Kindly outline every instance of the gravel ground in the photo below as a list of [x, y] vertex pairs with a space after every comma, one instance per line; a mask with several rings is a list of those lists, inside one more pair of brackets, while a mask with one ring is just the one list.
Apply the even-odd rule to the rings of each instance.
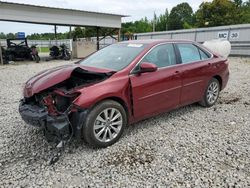
[[57, 152], [53, 144], [47, 143], [43, 137], [41, 130], [26, 125], [21, 119], [18, 113], [18, 106], [21, 96], [22, 84], [30, 77], [36, 73], [47, 68], [69, 63], [70, 62], [47, 62], [36, 64], [9, 65], [0, 67], [0, 147], [0, 187], [89, 187], [162, 187], [235, 187], [250, 187], [250, 78], [250, 59], [242, 58], [230, 58], [231, 77], [227, 88], [221, 93], [218, 103], [212, 108], [203, 108], [196, 104], [187, 106], [182, 108], [138, 123], [130, 126], [126, 129], [124, 135], [118, 143], [108, 148], [96, 150], [88, 148], [82, 143], [74, 142], [66, 146], [65, 150], [60, 152], [60, 159], [55, 163], [49, 166], [49, 160], [52, 155]]

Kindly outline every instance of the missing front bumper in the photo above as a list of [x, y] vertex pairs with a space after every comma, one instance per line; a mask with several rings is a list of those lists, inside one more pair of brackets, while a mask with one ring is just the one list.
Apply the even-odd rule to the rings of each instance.
[[67, 115], [61, 114], [63, 115], [55, 116], [50, 116], [47, 111], [43, 108], [36, 105], [33, 105], [27, 104], [23, 101], [21, 101], [19, 107], [19, 112], [23, 120], [28, 124], [36, 127], [40, 127], [44, 129], [44, 134], [46, 138], [50, 141], [56, 141], [67, 140], [71, 137], [72, 133], [73, 135], [71, 125]]

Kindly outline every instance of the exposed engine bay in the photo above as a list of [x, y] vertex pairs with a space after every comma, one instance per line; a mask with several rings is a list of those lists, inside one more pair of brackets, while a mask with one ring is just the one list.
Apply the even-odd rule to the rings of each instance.
[[26, 98], [25, 101], [28, 103], [36, 105], [47, 108], [48, 112], [48, 114], [54, 116], [59, 115], [66, 112], [72, 103], [80, 93], [77, 92], [77, 89], [91, 85], [102, 81], [106, 79], [112, 75], [112, 73], [99, 73], [89, 72], [82, 69], [78, 67], [72, 71], [71, 76], [67, 79], [62, 82], [51, 87], [37, 94], [36, 94], [30, 98]]
[[[45, 136], [51, 140], [50, 138], [56, 136], [58, 141], [67, 139], [73, 135], [73, 128], [71, 118], [73, 116], [78, 116], [78, 109], [76, 109], [72, 103], [80, 94], [78, 90], [84, 87], [103, 81], [111, 76], [114, 73], [104, 73], [90, 72], [77, 67], [72, 72], [69, 78], [44, 90], [29, 97], [24, 98], [21, 102], [19, 109], [21, 115], [24, 121], [29, 124], [44, 128], [45, 132]], [[79, 117], [74, 117], [75, 120]]]

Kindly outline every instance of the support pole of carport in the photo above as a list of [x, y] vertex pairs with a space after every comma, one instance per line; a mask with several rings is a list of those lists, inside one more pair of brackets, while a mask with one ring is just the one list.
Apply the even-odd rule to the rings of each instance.
[[72, 61], [73, 59], [73, 45], [72, 32], [72, 26], [70, 26], [69, 28], [69, 32], [70, 46], [70, 57]]
[[119, 27], [118, 32], [118, 36], [117, 39], [119, 43], [121, 40], [121, 29]]
[[57, 46], [57, 27], [58, 26], [54, 25], [54, 36], [56, 44]]
[[2, 50], [1, 41], [0, 44], [0, 61], [1, 65], [5, 64], [3, 62]]
[[99, 36], [100, 27], [96, 27], [96, 31], [97, 39], [97, 50], [99, 50], [100, 49]]
[[69, 38], [72, 39], [72, 26], [69, 26]]

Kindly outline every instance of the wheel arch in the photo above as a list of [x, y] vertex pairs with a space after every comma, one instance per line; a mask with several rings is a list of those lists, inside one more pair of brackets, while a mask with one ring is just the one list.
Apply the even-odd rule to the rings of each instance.
[[108, 100], [112, 100], [120, 104], [124, 109], [126, 113], [127, 118], [127, 122], [129, 122], [130, 113], [129, 108], [125, 101], [121, 98], [116, 96], [113, 96], [109, 97], [103, 98], [95, 103], [91, 108], [93, 108], [97, 105], [104, 101]]
[[222, 88], [222, 84], [223, 84], [221, 76], [217, 75], [216, 75], [212, 77], [216, 79], [217, 79], [220, 85], [220, 91]]
[[112, 97], [109, 97], [102, 100], [102, 101], [105, 100], [112, 100], [118, 102], [120, 104], [121, 104], [125, 111], [127, 115], [127, 120], [129, 116], [129, 111], [128, 107], [126, 103], [122, 98], [118, 97], [114, 97], [116, 96]]

